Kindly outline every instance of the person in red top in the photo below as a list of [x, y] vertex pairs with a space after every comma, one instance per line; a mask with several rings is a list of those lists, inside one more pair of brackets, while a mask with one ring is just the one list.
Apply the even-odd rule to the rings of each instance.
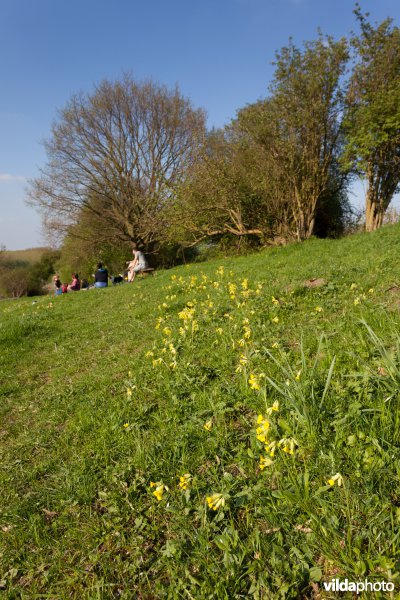
[[71, 291], [79, 291], [80, 289], [80, 283], [79, 276], [77, 273], [73, 273], [72, 276], [72, 283], [68, 286], [68, 290]]

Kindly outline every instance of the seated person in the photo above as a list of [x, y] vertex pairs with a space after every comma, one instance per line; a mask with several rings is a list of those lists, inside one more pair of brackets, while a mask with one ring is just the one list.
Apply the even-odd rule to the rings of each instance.
[[133, 281], [137, 273], [141, 272], [147, 268], [147, 265], [145, 257], [143, 253], [137, 249], [137, 245], [133, 243], [132, 253], [134, 257], [132, 261], [128, 261], [128, 281], [129, 283]]
[[86, 289], [89, 287], [89, 284], [87, 279], [85, 278], [84, 277], [81, 281], [81, 290]]
[[67, 283], [63, 283], [61, 288], [62, 292], [62, 294], [64, 294], [68, 292], [68, 285]]
[[80, 285], [79, 276], [77, 273], [73, 273], [72, 276], [72, 282], [68, 287], [68, 291], [79, 291], [80, 289]]
[[100, 261], [97, 265], [97, 270], [95, 274], [94, 273], [95, 282], [95, 286], [96, 288], [100, 288], [107, 287], [108, 285], [108, 269], [104, 268], [102, 263]]

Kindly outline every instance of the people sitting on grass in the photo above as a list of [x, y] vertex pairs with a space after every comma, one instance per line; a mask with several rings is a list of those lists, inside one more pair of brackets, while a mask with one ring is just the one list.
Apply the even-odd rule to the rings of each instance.
[[79, 275], [76, 273], [72, 273], [72, 282], [68, 287], [68, 291], [79, 291], [81, 286], [80, 285]]
[[132, 283], [135, 278], [136, 274], [141, 272], [147, 269], [147, 265], [146, 260], [144, 255], [141, 251], [137, 249], [137, 245], [133, 243], [132, 247], [133, 261], [127, 261], [128, 265], [128, 283]]
[[63, 283], [61, 288], [62, 292], [62, 294], [66, 294], [68, 291], [68, 283]]
[[97, 265], [97, 270], [94, 275], [95, 280], [95, 284], [94, 284], [96, 288], [103, 288], [108, 286], [108, 271], [103, 265], [100, 261]]

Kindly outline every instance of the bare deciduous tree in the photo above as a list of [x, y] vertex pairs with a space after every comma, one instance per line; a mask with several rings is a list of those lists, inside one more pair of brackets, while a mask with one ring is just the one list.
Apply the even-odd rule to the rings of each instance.
[[176, 185], [182, 181], [187, 169], [191, 165], [202, 142], [205, 130], [205, 113], [199, 109], [195, 110], [176, 88], [172, 91], [151, 82], [138, 83], [128, 75], [118, 82], [103, 81], [91, 95], [81, 94], [73, 96], [52, 127], [52, 135], [45, 143], [48, 160], [39, 177], [31, 182], [28, 202], [37, 207], [43, 214], [47, 228], [64, 233], [70, 225], [78, 223], [84, 210], [85, 215], [92, 214], [99, 231], [99, 237], [109, 240], [134, 241], [147, 248], [159, 240], [165, 226], [163, 212], [173, 196]]

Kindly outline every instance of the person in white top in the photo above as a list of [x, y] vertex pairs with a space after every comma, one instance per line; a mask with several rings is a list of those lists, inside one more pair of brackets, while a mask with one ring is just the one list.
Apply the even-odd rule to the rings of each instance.
[[127, 261], [128, 265], [128, 281], [129, 283], [133, 281], [137, 273], [141, 272], [147, 268], [146, 260], [144, 254], [138, 250], [135, 243], [132, 250], [133, 257], [134, 257], [132, 261]]

